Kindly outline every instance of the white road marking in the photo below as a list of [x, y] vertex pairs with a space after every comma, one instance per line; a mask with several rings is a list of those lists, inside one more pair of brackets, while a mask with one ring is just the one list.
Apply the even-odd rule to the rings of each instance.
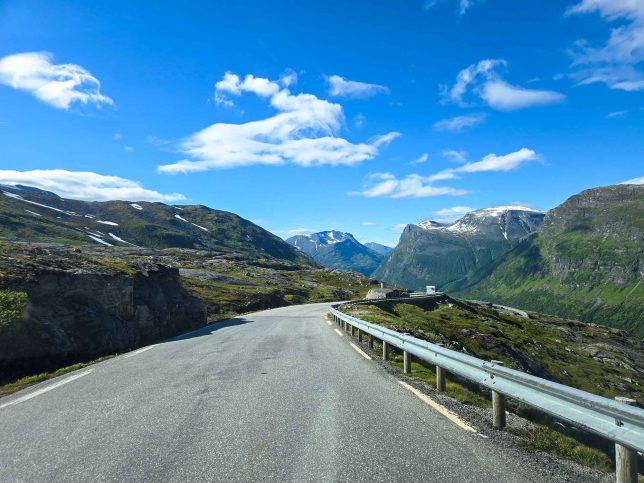
[[328, 320], [326, 321], [328, 325], [332, 325], [332, 322]]
[[338, 329], [337, 328], [333, 330], [341, 337], [343, 336], [342, 332]]
[[124, 355], [124, 358], [129, 358], [156, 347], [157, 344], [155, 344], [137, 350], [128, 354]]
[[467, 431], [477, 433], [476, 429], [463, 421], [455, 414], [443, 406], [437, 403], [427, 396], [415, 388], [403, 381], [398, 381], [403, 387], [411, 392], [424, 402], [444, 416], [458, 426]]
[[24, 396], [15, 399], [4, 404], [0, 405], [0, 409], [13, 405], [18, 404], [43, 394], [49, 391], [57, 388], [61, 386], [93, 372], [93, 368], [80, 373], [76, 374], [66, 378], [48, 386], [41, 389], [36, 390]]
[[366, 359], [370, 360], [373, 359], [360, 348], [355, 344], [353, 343], [349, 344], [361, 355]]

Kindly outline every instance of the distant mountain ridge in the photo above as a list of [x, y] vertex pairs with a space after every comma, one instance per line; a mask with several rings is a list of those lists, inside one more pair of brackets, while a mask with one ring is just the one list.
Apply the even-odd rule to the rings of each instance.
[[310, 260], [280, 238], [235, 214], [198, 205], [192, 206], [174, 206], [161, 203], [118, 201], [90, 202], [60, 198], [56, 194], [29, 187], [0, 185], [0, 239], [11, 241], [59, 243], [74, 245], [91, 245], [156, 248], [182, 248], [236, 252], [251, 258], [274, 258], [311, 266]]
[[304, 235], [298, 235], [289, 238], [285, 241], [308, 255], [325, 267], [358, 272], [369, 276], [376, 268], [382, 259], [382, 255], [376, 251], [360, 243], [349, 233], [333, 230]]
[[384, 245], [374, 242], [368, 242], [364, 244], [364, 245], [374, 251], [384, 256], [392, 250], [392, 247]]
[[527, 207], [510, 205], [476, 210], [468, 213], [458, 220], [448, 224], [427, 220], [414, 225], [407, 225], [402, 234], [399, 243], [391, 252], [387, 254], [373, 276], [384, 281], [411, 289], [422, 290], [427, 284], [436, 285], [438, 289], [446, 290], [464, 287], [472, 283], [472, 278], [484, 267], [499, 259], [524, 237], [534, 231], [543, 221], [544, 213]]

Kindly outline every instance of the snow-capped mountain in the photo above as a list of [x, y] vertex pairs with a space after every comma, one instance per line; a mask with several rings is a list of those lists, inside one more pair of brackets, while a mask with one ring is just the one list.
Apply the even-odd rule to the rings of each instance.
[[287, 239], [286, 241], [311, 257], [320, 264], [329, 268], [354, 271], [369, 275], [374, 271], [382, 259], [382, 255], [359, 242], [349, 233], [332, 230], [333, 231], [324, 231], [307, 235], [298, 235]]
[[396, 248], [386, 256], [373, 275], [379, 279], [412, 289], [421, 289], [426, 285], [436, 285], [440, 288], [458, 288], [483, 267], [493, 262], [511, 249], [525, 236], [537, 229], [543, 220], [545, 213], [527, 207], [510, 205], [476, 210], [468, 213], [455, 222], [446, 224], [427, 220], [406, 227]]

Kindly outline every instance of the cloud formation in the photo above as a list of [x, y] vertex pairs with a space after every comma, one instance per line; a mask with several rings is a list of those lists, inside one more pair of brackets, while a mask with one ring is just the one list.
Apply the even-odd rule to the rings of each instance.
[[228, 72], [215, 86], [215, 100], [221, 104], [232, 103], [229, 96], [239, 96], [243, 93], [251, 93], [266, 100], [279, 113], [265, 119], [238, 124], [216, 123], [185, 138], [179, 147], [188, 158], [171, 164], [157, 167], [159, 172], [170, 174], [197, 172], [213, 169], [246, 166], [258, 164], [269, 165], [281, 165], [290, 163], [306, 167], [324, 165], [354, 165], [376, 157], [380, 150], [401, 134], [394, 132], [376, 136], [365, 142], [355, 144], [337, 135], [345, 121], [342, 105], [320, 99], [311, 94], [292, 94], [285, 85], [283, 79], [279, 82], [247, 75], [243, 80], [235, 74]]
[[644, 60], [644, 3], [640, 0], [584, 0], [566, 10], [568, 15], [598, 13], [606, 22], [620, 22], [619, 26], [611, 29], [609, 37], [605, 44], [600, 47], [591, 47], [586, 40], [578, 40], [569, 52], [573, 59], [573, 71], [570, 76], [577, 80], [579, 84], [604, 83], [612, 89], [617, 89], [627, 91], [637, 91], [644, 90], [644, 73], [639, 67]]
[[91, 172], [77, 172], [58, 169], [50, 170], [34, 170], [30, 171], [0, 170], [0, 184], [9, 185], [26, 185], [53, 192], [64, 198], [91, 201], [126, 200], [131, 201], [155, 201], [170, 202], [184, 200], [185, 196], [177, 193], [163, 194], [156, 191], [146, 189], [138, 182], [115, 176], [107, 176]]
[[484, 59], [460, 71], [457, 76], [454, 85], [450, 88], [442, 86], [443, 101], [453, 102], [463, 107], [470, 105], [465, 99], [466, 95], [473, 95], [478, 97], [488, 104], [493, 110], [508, 111], [561, 102], [565, 99], [565, 95], [555, 91], [531, 89], [513, 85], [503, 80], [498, 72], [499, 69], [507, 67], [507, 62], [502, 59]]
[[423, 153], [423, 154], [414, 160], [411, 161], [407, 164], [412, 165], [416, 165], [425, 163], [429, 158], [429, 156], [427, 153]]
[[340, 97], [358, 99], [363, 99], [372, 97], [378, 94], [389, 94], [389, 88], [381, 85], [348, 80], [338, 75], [332, 75], [325, 78], [329, 87], [329, 95], [332, 97]]
[[433, 212], [434, 218], [432, 218], [436, 221], [443, 222], [451, 222], [456, 220], [460, 218], [467, 213], [475, 210], [476, 209], [471, 207], [465, 206], [455, 206]]
[[56, 108], [67, 110], [74, 103], [101, 105], [102, 104], [113, 105], [113, 100], [100, 92], [100, 82], [83, 67], [73, 64], [52, 64], [53, 58], [52, 54], [45, 52], [26, 52], [7, 56], [0, 59], [0, 82], [15, 89], [28, 92], [39, 100]]
[[472, 127], [485, 121], [488, 116], [484, 113], [474, 113], [441, 120], [436, 122], [433, 126], [434, 130], [438, 131], [457, 132], [463, 130], [463, 129]]
[[448, 186], [435, 186], [435, 182], [456, 179], [462, 174], [480, 172], [505, 172], [513, 170], [530, 161], [538, 159], [537, 153], [530, 149], [524, 148], [505, 155], [488, 154], [478, 161], [466, 163], [456, 168], [449, 168], [428, 176], [424, 176], [417, 174], [410, 174], [401, 179], [390, 173], [375, 173], [370, 176], [367, 184], [362, 191], [349, 193], [369, 198], [378, 197], [401, 198], [416, 197], [414, 198], [447, 195], [466, 195], [468, 191]]

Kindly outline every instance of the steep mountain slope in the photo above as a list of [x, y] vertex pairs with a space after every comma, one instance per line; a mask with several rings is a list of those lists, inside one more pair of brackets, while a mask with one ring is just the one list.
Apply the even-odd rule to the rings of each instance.
[[350, 234], [337, 231], [327, 231], [306, 235], [300, 235], [289, 238], [285, 241], [308, 255], [325, 267], [358, 272], [369, 276], [376, 268], [382, 259], [382, 255], [360, 243]]
[[389, 246], [384, 245], [374, 242], [368, 242], [364, 244], [364, 245], [374, 251], [384, 256], [392, 250], [393, 249]]
[[644, 337], [644, 269], [642, 262], [644, 251], [644, 185], [617, 185], [586, 190], [570, 198], [561, 205], [548, 212], [543, 223], [536, 233], [524, 240], [497, 263], [496, 267], [471, 286], [461, 291], [460, 296], [481, 299], [627, 329]]
[[87, 202], [60, 198], [55, 194], [27, 187], [18, 186], [12, 187], [0, 186], [0, 239], [12, 241], [52, 242], [76, 245], [96, 244], [129, 247], [135, 246], [160, 249], [169, 248], [182, 248], [239, 252], [249, 257], [274, 258], [310, 265], [310, 261], [278, 237], [256, 225], [232, 213], [216, 210], [203, 206], [171, 206], [160, 203], [111, 201], [103, 202]]
[[402, 234], [399, 243], [384, 259], [379, 267], [372, 275], [376, 278], [411, 289], [422, 289], [429, 284], [436, 285], [438, 289], [458, 288], [471, 284], [471, 279], [512, 248], [525, 236], [534, 231], [545, 217], [542, 212], [519, 206], [504, 206], [477, 210], [469, 213], [452, 224], [443, 224], [428, 220], [415, 225], [407, 225]]

